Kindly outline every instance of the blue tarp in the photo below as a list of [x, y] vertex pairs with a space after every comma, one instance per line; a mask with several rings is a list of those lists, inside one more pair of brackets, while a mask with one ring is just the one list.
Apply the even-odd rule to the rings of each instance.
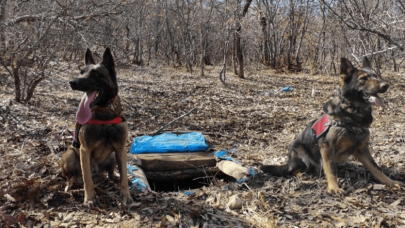
[[143, 136], [135, 138], [131, 147], [130, 153], [134, 154], [147, 153], [160, 153], [183, 152], [189, 152], [206, 151], [209, 147], [205, 141], [204, 136], [200, 133], [196, 132], [192, 132], [179, 135], [172, 133], [164, 133], [159, 135], [153, 136]]

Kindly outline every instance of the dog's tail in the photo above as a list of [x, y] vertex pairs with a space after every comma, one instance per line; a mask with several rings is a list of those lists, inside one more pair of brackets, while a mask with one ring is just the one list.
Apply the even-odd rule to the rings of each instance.
[[291, 172], [289, 168], [289, 164], [286, 164], [281, 166], [271, 165], [264, 165], [259, 168], [265, 173], [267, 173], [273, 176], [282, 177], [287, 176], [291, 174]]

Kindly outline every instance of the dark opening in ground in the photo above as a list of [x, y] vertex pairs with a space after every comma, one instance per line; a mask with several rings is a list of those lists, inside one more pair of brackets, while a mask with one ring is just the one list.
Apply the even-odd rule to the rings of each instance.
[[[212, 182], [212, 178], [208, 177], [201, 177], [197, 178], [191, 178], [176, 180], [171, 181], [167, 181], [148, 179], [151, 189], [158, 192], [165, 192], [180, 191], [184, 191], [194, 189], [198, 189], [204, 186], [208, 186], [213, 183]], [[221, 178], [222, 181], [227, 182], [232, 181], [230, 177], [225, 176]]]
[[200, 188], [204, 186], [208, 186], [211, 182], [211, 180], [207, 178], [203, 177], [199, 178], [191, 178], [179, 180], [169, 181], [160, 181], [152, 180], [148, 179], [150, 186], [154, 191], [161, 192], [182, 191], [188, 190], [191, 189], [196, 189]]

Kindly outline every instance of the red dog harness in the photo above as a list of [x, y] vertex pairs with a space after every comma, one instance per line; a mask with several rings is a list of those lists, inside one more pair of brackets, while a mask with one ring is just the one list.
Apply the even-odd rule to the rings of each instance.
[[116, 117], [116, 118], [109, 120], [97, 120], [91, 119], [85, 124], [100, 124], [98, 125], [107, 124], [118, 124], [122, 122], [122, 118], [120, 117]]
[[[116, 118], [109, 120], [98, 120], [90, 119], [86, 124], [94, 125], [96, 124], [100, 125], [113, 124], [118, 124], [126, 121], [125, 120], [123, 117], [116, 117]], [[73, 132], [73, 137], [74, 141], [73, 142], [73, 146], [77, 148], [80, 148], [80, 142], [78, 136], [80, 130], [83, 125], [76, 123], [76, 129], [74, 133]]]
[[330, 119], [329, 119], [327, 114], [325, 114], [313, 124], [312, 128], [312, 132], [313, 136], [317, 139], [328, 131], [331, 125], [331, 123]]

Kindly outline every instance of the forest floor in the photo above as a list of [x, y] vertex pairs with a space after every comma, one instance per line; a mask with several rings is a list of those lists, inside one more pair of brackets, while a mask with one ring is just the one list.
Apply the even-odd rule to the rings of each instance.
[[[60, 175], [57, 163], [61, 154], [71, 144], [76, 112], [82, 93], [70, 89], [68, 81], [78, 75], [79, 69], [76, 65], [56, 67], [57, 71], [39, 85], [32, 100], [27, 105], [13, 102], [14, 95], [12, 79], [6, 77], [0, 78], [0, 227], [316, 227], [405, 227], [405, 192], [390, 189], [378, 183], [364, 167], [355, 161], [339, 166], [339, 185], [349, 192], [347, 196], [339, 197], [326, 193], [327, 183], [323, 177], [279, 178], [261, 174], [241, 184], [216, 180], [196, 190], [194, 196], [187, 196], [180, 191], [155, 191], [142, 193], [132, 190], [131, 194], [135, 202], [129, 209], [121, 209], [118, 184], [105, 179], [98, 180], [96, 191], [101, 203], [99, 207], [88, 209], [83, 206], [83, 189], [65, 190], [65, 181]], [[338, 77], [301, 74], [279, 73], [269, 70], [246, 69], [246, 79], [239, 79], [229, 72], [225, 85], [220, 82], [218, 74], [219, 69], [208, 66], [204, 78], [197, 73], [190, 74], [181, 69], [165, 68], [118, 67], [118, 82], [125, 116], [129, 124], [130, 136], [127, 144], [128, 150], [134, 137], [152, 132], [195, 107], [197, 108], [193, 113], [170, 126], [166, 131], [197, 131], [203, 133], [213, 151], [226, 150], [231, 156], [249, 166], [257, 167], [261, 164], [285, 164], [288, 144], [304, 129], [308, 122], [321, 116], [323, 104], [333, 96], [338, 84]], [[393, 179], [405, 181], [405, 136], [404, 75], [396, 73], [385, 73], [384, 78], [391, 84], [388, 92], [384, 95], [385, 107], [373, 107], [374, 121], [371, 128], [371, 153], [384, 172]], [[237, 195], [243, 200], [243, 209], [235, 211], [231, 210], [226, 206], [232, 195]], [[290, 85], [290, 91], [284, 93], [279, 90]], [[316, 90], [316, 97], [311, 96], [312, 89]]]

